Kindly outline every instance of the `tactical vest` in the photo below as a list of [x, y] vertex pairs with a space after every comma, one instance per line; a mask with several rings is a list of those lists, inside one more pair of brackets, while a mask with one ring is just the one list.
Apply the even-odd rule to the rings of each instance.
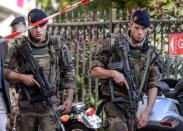
[[[150, 48], [150, 56], [149, 61], [151, 61], [154, 59], [155, 55], [155, 48], [152, 46], [146, 41], [143, 44], [147, 46], [142, 49], [139, 48], [135, 49], [133, 47], [133, 49], [129, 46], [130, 44], [128, 40], [124, 37], [123, 37], [118, 40], [116, 40], [114, 44], [111, 48], [112, 48], [111, 51], [112, 52], [111, 55], [112, 55], [109, 60], [109, 63], [118, 62], [120, 62], [120, 59], [118, 55], [117, 56], [117, 52], [116, 48], [122, 44], [129, 47], [126, 48], [130, 49], [125, 51], [128, 51], [128, 56], [131, 69], [132, 73], [134, 77], [134, 81], [136, 85], [137, 89], [138, 90], [143, 90], [139, 92], [142, 94], [144, 91], [145, 93], [147, 85], [149, 70], [149, 66], [148, 69], [145, 73], [145, 70], [148, 57], [148, 51]], [[114, 92], [116, 96], [122, 96], [127, 98], [128, 93], [127, 92], [126, 88], [124, 87], [118, 86], [120, 85], [115, 84], [114, 88]], [[105, 87], [109, 85], [108, 84], [105, 80], [104, 82], [104, 86], [105, 86], [102, 90], [104, 95], [110, 94], [109, 93], [109, 88], [107, 88]], [[144, 80], [143, 79], [144, 75], [146, 76]], [[142, 84], [141, 82], [143, 81], [143, 85], [140, 84]], [[139, 88], [141, 87], [142, 89]], [[114, 47], [115, 45], [115, 49]], [[149, 63], [150, 65], [150, 62]]]
[[[38, 65], [42, 68], [43, 68], [45, 74], [52, 88], [52, 94], [55, 95], [58, 89], [58, 88], [55, 87], [59, 87], [61, 84], [61, 75], [62, 67], [59, 65], [67, 64], [68, 60], [69, 61], [71, 60], [64, 59], [60, 59], [60, 55], [62, 55], [62, 58], [68, 58], [68, 57], [63, 55], [67, 54], [65, 52], [66, 48], [60, 40], [61, 39], [59, 39], [55, 37], [49, 37], [46, 43], [48, 43], [44, 46], [40, 47], [36, 47], [34, 46], [32, 41], [26, 37], [24, 37], [16, 41], [20, 44], [19, 45], [20, 47], [23, 43], [28, 44], [31, 46], [32, 50], [32, 54], [34, 57]], [[39, 92], [36, 88], [28, 88], [30, 95], [33, 97], [39, 96]], [[21, 73], [23, 66], [21, 64], [22, 63], [20, 59], [20, 64], [19, 70]], [[21, 60], [21, 56], [20, 54], [20, 58]], [[26, 72], [26, 70], [23, 71]], [[24, 95], [23, 93], [22, 95]]]

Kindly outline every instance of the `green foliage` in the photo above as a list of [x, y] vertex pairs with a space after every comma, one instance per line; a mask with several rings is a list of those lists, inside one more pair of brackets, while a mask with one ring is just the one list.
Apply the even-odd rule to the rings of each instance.
[[86, 95], [84, 102], [85, 102], [87, 107], [96, 107], [96, 102], [95, 98], [91, 95]]
[[117, 8], [126, 9], [136, 8], [141, 7], [145, 7], [149, 5], [152, 0], [112, 0], [113, 4], [112, 3], [113, 7]]
[[[85, 10], [91, 10], [95, 11], [108, 9], [113, 8], [121, 9], [130, 11], [137, 8], [141, 8], [147, 10], [152, 18], [159, 19], [165, 18], [170, 19], [176, 18], [179, 17], [179, 18], [183, 16], [183, 8], [181, 8], [183, 4], [182, 0], [93, 0], [93, 2], [89, 3], [89, 4], [82, 7], [77, 8], [77, 11], [81, 12], [85, 12]], [[56, 11], [57, 10], [62, 9], [71, 4], [78, 2], [79, 0], [37, 0], [37, 5], [38, 5], [49, 14], [50, 14]]]
[[[70, 5], [79, 1], [80, 0], [66, 0], [68, 1], [64, 0], [37, 0], [37, 4], [41, 6], [40, 7], [44, 10], [49, 10], [47, 9], [51, 10], [55, 10], [52, 8], [50, 8], [50, 4], [52, 6], [53, 3], [57, 3], [58, 4], [58, 8], [61, 9], [62, 9], [68, 6], [69, 5]], [[106, 9], [110, 7], [111, 7], [112, 3], [111, 4], [111, 0], [94, 0], [94, 1], [87, 5], [87, 8], [92, 10], [95, 9], [99, 8]]]

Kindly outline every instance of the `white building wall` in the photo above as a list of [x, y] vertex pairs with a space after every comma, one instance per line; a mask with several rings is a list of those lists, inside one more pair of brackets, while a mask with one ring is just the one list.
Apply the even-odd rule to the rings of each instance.
[[[11, 22], [15, 17], [20, 16], [24, 16], [26, 19], [27, 15], [27, 14], [31, 9], [36, 7], [36, 0], [0, 0], [0, 29], [1, 29], [0, 31], [0, 35], [3, 36], [9, 35], [11, 32], [11, 30], [9, 26]], [[18, 6], [18, 2], [20, 2], [19, 4]], [[24, 3], [21, 3], [22, 2]]]

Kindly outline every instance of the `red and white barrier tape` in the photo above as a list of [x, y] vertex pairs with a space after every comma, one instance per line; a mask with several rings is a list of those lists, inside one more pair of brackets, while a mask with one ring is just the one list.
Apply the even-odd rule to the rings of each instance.
[[0, 39], [0, 43], [4, 42], [11, 38], [13, 38], [29, 30], [42, 23], [43, 23], [56, 16], [72, 10], [76, 8], [87, 4], [93, 1], [94, 0], [82, 0], [78, 2], [63, 9], [58, 11], [58, 12], [43, 19], [39, 21], [34, 23], [30, 26], [25, 29], [24, 31], [18, 32], [14, 32], [9, 35], [6, 36]]

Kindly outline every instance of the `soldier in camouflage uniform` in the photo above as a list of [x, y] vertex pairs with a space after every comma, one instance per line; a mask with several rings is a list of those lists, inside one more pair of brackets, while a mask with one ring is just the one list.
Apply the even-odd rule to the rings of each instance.
[[[22, 16], [18, 16], [20, 17], [16, 17], [10, 24], [11, 29], [11, 33], [18, 32], [24, 32], [25, 28], [26, 30], [26, 25], [25, 18]], [[10, 48], [11, 50], [12, 48], [11, 47], [15, 40], [15, 39], [23, 36], [27, 34], [25, 33], [23, 33], [15, 37], [8, 40], [9, 44], [8, 45], [8, 52], [11, 52]]]
[[14, 32], [19, 32], [17, 31], [22, 32], [25, 30], [26, 26], [25, 18], [22, 16], [18, 16], [20, 17], [16, 17], [10, 24], [12, 34]]
[[[27, 68], [22, 64], [23, 59], [21, 55], [18, 51], [24, 44], [29, 44], [32, 49], [32, 53], [35, 59], [38, 64], [43, 70], [51, 86], [51, 98], [53, 102], [56, 106], [60, 106], [61, 102], [58, 96], [58, 91], [61, 89], [67, 89], [67, 97], [62, 105], [63, 113], [67, 113], [71, 110], [74, 92], [75, 87], [76, 89], [75, 78], [75, 73], [74, 68], [72, 64], [71, 55], [66, 45], [57, 37], [51, 37], [47, 32], [47, 21], [35, 27], [29, 31], [28, 37], [24, 36], [16, 39], [16, 43], [12, 45], [13, 51], [11, 55], [10, 53], [11, 58], [7, 65], [11, 68], [6, 70], [5, 77], [11, 81], [15, 81], [17, 85], [16, 86], [18, 89], [19, 94], [18, 103], [20, 115], [17, 118], [16, 129], [19, 131], [37, 131], [39, 127], [43, 131], [54, 131], [55, 129], [56, 123], [53, 112], [50, 107], [43, 99], [38, 96], [40, 96], [39, 89], [39, 84], [34, 78], [33, 74], [25, 74]], [[41, 10], [36, 8], [31, 10], [28, 14], [28, 23], [29, 25], [47, 17], [45, 13]], [[30, 104], [25, 94], [22, 90], [20, 86], [19, 88], [20, 83], [26, 87], [32, 99], [37, 100]], [[21, 71], [24, 70], [24, 72]]]
[[[15, 83], [10, 83], [10, 92], [11, 104], [12, 108], [11, 113], [8, 120], [7, 124], [6, 128], [7, 126], [7, 131], [12, 131], [15, 126], [16, 118], [18, 114], [19, 110], [18, 112], [18, 94], [15, 89], [14, 84]], [[16, 17], [10, 24], [12, 34], [14, 32], [21, 31], [25, 30], [26, 26], [25, 18], [22, 16], [18, 16], [20, 17]], [[12, 52], [12, 45], [15, 41], [15, 39], [20, 37], [26, 34], [22, 34], [14, 38], [10, 39], [9, 38], [8, 51], [10, 55]], [[9, 61], [10, 60], [9, 55], [7, 55], [6, 61]]]
[[[148, 40], [147, 36], [149, 31], [150, 22], [148, 14], [145, 11], [137, 10], [133, 15], [129, 24], [129, 29], [127, 35], [123, 35], [102, 44], [98, 51], [95, 55], [92, 62], [93, 64], [91, 70], [91, 74], [92, 76], [100, 79], [102, 84], [101, 91], [102, 91], [102, 95], [106, 102], [104, 106], [110, 131], [133, 131], [137, 128], [141, 128], [146, 126], [148, 122], [150, 112], [151, 112], [156, 99], [158, 90], [160, 86], [159, 82], [161, 75], [161, 69], [159, 65], [159, 56], [155, 47], [152, 46]], [[108, 64], [117, 62], [121, 61], [120, 57], [117, 53], [121, 47], [126, 47], [127, 50], [125, 50], [128, 54], [128, 59], [132, 73], [134, 77], [133, 80], [135, 84], [138, 89], [139, 94], [147, 93], [149, 100], [146, 108], [142, 114], [136, 119], [136, 113], [138, 106], [138, 99], [136, 102], [135, 109], [131, 108], [130, 104], [126, 103], [121, 103], [117, 104], [112, 102], [111, 100], [109, 88], [109, 79], [111, 79], [115, 82], [114, 91], [114, 96], [120, 96], [124, 98], [128, 98], [128, 93], [126, 88], [129, 87], [125, 77], [123, 73], [116, 70], [108, 69]]]

